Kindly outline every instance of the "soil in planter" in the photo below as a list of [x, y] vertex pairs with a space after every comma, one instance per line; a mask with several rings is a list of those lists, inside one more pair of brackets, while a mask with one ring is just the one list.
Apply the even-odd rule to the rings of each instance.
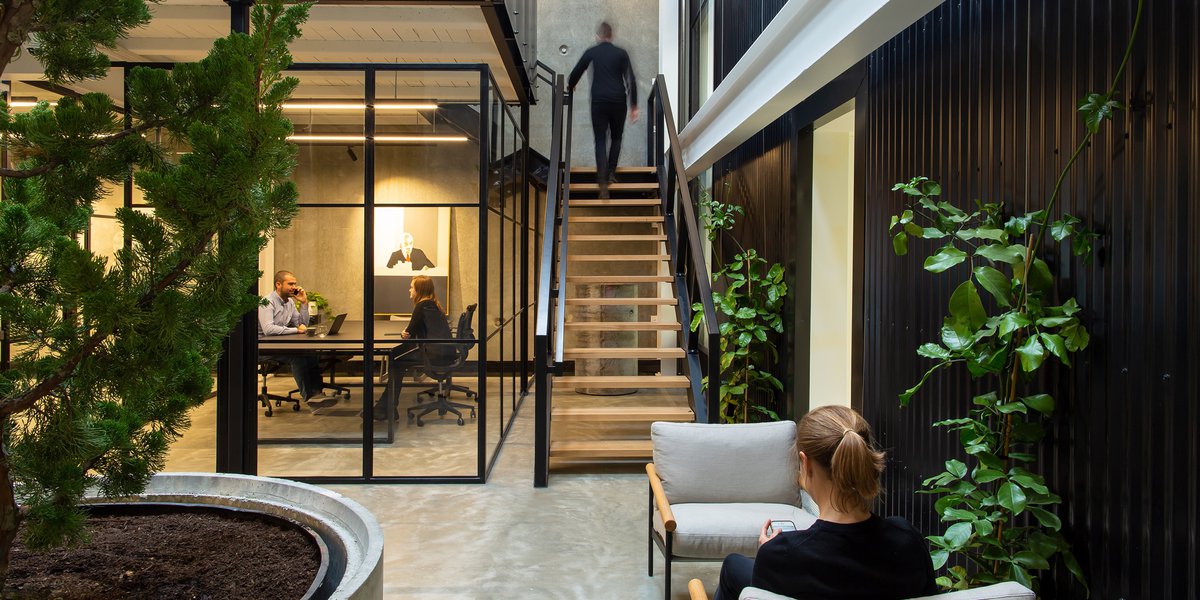
[[82, 600], [105, 599], [266, 599], [297, 600], [303, 596], [316, 576], [321, 561], [318, 548], [303, 532], [264, 522], [199, 513], [180, 513], [156, 515], [91, 517], [87, 523], [92, 541], [79, 547], [32, 554], [18, 541], [14, 548], [8, 581], [1, 598]]

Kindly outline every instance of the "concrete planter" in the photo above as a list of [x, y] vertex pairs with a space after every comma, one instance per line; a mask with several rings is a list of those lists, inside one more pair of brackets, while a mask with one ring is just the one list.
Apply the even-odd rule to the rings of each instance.
[[330, 561], [326, 577], [330, 591], [328, 598], [340, 600], [377, 600], [382, 599], [383, 533], [375, 517], [357, 502], [329, 490], [291, 480], [232, 474], [194, 473], [161, 473], [154, 476], [142, 495], [130, 498], [89, 498], [88, 503], [125, 502], [138, 500], [226, 507], [260, 512], [278, 516], [303, 524], [318, 533], [328, 548]]

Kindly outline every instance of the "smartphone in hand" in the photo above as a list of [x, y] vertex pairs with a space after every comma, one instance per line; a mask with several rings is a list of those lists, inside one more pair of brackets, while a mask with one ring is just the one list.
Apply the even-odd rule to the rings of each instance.
[[796, 531], [797, 528], [794, 522], [789, 520], [771, 520], [767, 530], [767, 536], [774, 536], [777, 532]]

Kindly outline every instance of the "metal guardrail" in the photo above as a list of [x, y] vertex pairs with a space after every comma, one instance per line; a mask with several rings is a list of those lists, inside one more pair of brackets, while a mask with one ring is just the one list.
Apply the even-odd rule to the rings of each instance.
[[571, 96], [565, 90], [565, 78], [539, 61], [538, 67], [550, 73], [548, 77], [538, 74], [538, 78], [554, 82], [551, 97], [551, 145], [549, 161], [550, 169], [540, 252], [537, 306], [534, 342], [535, 412], [535, 457], [534, 478], [536, 487], [545, 487], [548, 482], [551, 402], [553, 375], [562, 363], [567, 258], [567, 218], [570, 178], [570, 126], [572, 119], [570, 106]]
[[[686, 354], [685, 366], [691, 383], [689, 394], [697, 422], [718, 422], [720, 412], [720, 343], [719, 324], [712, 297], [711, 280], [702, 247], [698, 220], [683, 165], [680, 142], [664, 76], [658, 74], [648, 100], [647, 165], [656, 167], [659, 183], [678, 304], [679, 318], [683, 326], [679, 344]], [[701, 304], [703, 317], [701, 330], [693, 332], [690, 328], [693, 299]], [[701, 382], [706, 376], [709, 381], [706, 389]]]

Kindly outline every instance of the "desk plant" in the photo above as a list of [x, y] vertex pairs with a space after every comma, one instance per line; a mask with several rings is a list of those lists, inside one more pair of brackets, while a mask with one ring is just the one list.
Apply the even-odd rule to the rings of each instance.
[[[127, 101], [132, 116], [128, 127], [108, 96], [96, 93], [62, 98], [54, 108], [45, 103], [19, 116], [0, 106], [0, 134], [16, 166], [0, 169], [5, 194], [0, 205], [0, 314], [14, 354], [0, 376], [0, 589], [6, 579], [10, 551], [19, 524], [24, 521], [26, 545], [35, 548], [79, 542], [85, 537], [78, 503], [89, 485], [115, 496], [138, 493], [164, 461], [166, 449], [188, 424], [188, 412], [208, 396], [222, 340], [242, 315], [255, 309], [260, 299], [247, 292], [258, 279], [257, 257], [272, 229], [287, 226], [295, 212], [296, 188], [288, 181], [296, 154], [286, 140], [292, 127], [279, 108], [298, 82], [281, 74], [291, 61], [286, 45], [298, 36], [309, 5], [283, 6], [283, 0], [264, 0], [252, 9], [253, 35], [236, 34], [217, 41], [206, 59], [168, 69], [135, 68], [129, 73]], [[42, 0], [0, 3], [0, 73], [26, 41], [52, 82], [62, 84], [106, 75], [109, 62], [97, 47], [112, 47], [117, 38], [150, 19], [144, 0]], [[153, 215], [123, 208], [116, 215], [129, 241], [109, 263], [78, 244], [106, 184], [123, 182], [132, 168]], [[156, 135], [184, 143], [191, 151], [176, 158], [155, 142]]]
[[[701, 223], [709, 240], [718, 246], [714, 261], [717, 267], [712, 274], [714, 289], [724, 283], [724, 292], [713, 291], [714, 308], [726, 318], [719, 326], [721, 379], [720, 398], [720, 412], [722, 420], [729, 423], [768, 419], [778, 421], [779, 415], [762, 403], [755, 400], [757, 393], [772, 397], [775, 391], [783, 392], [783, 384], [768, 371], [760, 367], [778, 363], [778, 351], [770, 333], [783, 333], [782, 311], [787, 289], [782, 266], [777, 263], [770, 265], [752, 248], [746, 250], [730, 232], [738, 216], [744, 214], [744, 207], [719, 202], [706, 195], [701, 201], [704, 216]], [[724, 263], [721, 245], [726, 237], [738, 247], [732, 262]], [[693, 303], [692, 331], [698, 330], [703, 318], [703, 304]]]
[[1060, 174], [1046, 206], [1041, 210], [1006, 217], [1000, 204], [979, 202], [969, 213], [940, 198], [943, 190], [937, 182], [921, 176], [893, 187], [906, 196], [905, 210], [891, 218], [890, 228], [895, 254], [906, 255], [910, 238], [940, 241], [940, 247], [924, 260], [924, 270], [939, 274], [966, 262], [966, 279], [953, 290], [939, 340], [921, 345], [917, 353], [936, 362], [915, 385], [899, 395], [904, 407], [936, 371], [963, 364], [972, 378], [984, 381], [987, 392], [973, 398], [969, 416], [939, 421], [933, 425], [956, 431], [971, 464], [955, 459], [945, 461], [945, 471], [924, 481], [927, 493], [940, 495], [934, 506], [942, 521], [950, 523], [942, 535], [930, 536], [934, 569], [941, 569], [953, 554], [965, 559], [967, 566], [956, 564], [936, 581], [944, 588], [963, 589], [1012, 579], [1036, 591], [1038, 571], [1048, 570], [1052, 559], [1060, 556], [1068, 570], [1087, 588], [1083, 572], [1060, 531], [1063, 523], [1053, 510], [1062, 500], [1033, 469], [1045, 432], [1043, 422], [1055, 410], [1055, 398], [1038, 388], [1036, 375], [1050, 357], [1070, 368], [1071, 355], [1088, 347], [1090, 335], [1081, 320], [1082, 307], [1072, 298], [1055, 302], [1056, 279], [1043, 255], [1043, 242], [1047, 231], [1055, 243], [1070, 242], [1073, 254], [1089, 262], [1096, 237], [1077, 217], [1065, 214], [1051, 222], [1067, 173], [1103, 123], [1122, 107], [1116, 99], [1116, 88], [1131, 53], [1142, 10], [1141, 1], [1123, 61], [1106, 93], [1090, 93], [1077, 105], [1087, 129]]

